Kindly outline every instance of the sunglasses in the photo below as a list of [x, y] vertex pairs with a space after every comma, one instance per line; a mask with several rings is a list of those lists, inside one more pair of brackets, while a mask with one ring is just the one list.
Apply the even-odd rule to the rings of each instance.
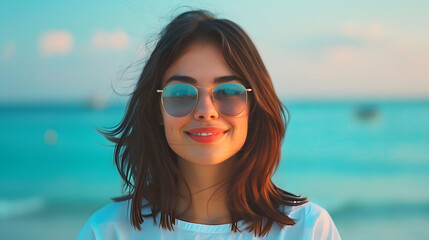
[[[177, 117], [183, 117], [193, 112], [198, 102], [198, 92], [197, 88], [202, 88], [204, 87], [195, 86], [188, 84], [173, 84], [167, 86], [161, 90], [157, 90], [158, 93], [162, 93], [161, 97], [163, 106], [165, 110], [169, 115]], [[228, 116], [235, 116], [241, 113], [245, 108], [247, 104], [247, 92], [253, 91], [250, 89], [246, 89], [243, 85], [236, 83], [223, 83], [216, 86], [212, 91], [212, 100], [216, 109], [220, 114]]]

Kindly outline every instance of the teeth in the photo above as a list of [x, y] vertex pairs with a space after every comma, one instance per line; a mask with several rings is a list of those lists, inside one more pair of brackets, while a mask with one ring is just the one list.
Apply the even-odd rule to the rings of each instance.
[[194, 133], [192, 135], [204, 136], [208, 136], [216, 134], [214, 133]]

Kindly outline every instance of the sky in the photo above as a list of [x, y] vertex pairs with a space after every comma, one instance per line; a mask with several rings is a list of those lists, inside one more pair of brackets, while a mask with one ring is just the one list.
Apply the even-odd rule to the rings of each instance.
[[81, 1], [49, 0], [25, 1], [0, 0], [0, 103], [69, 102], [91, 101], [98, 99], [114, 102], [126, 98], [126, 94], [131, 92], [144, 63], [143, 61], [156, 41], [159, 31], [175, 16], [184, 11], [199, 8], [211, 11], [218, 17], [230, 19], [243, 27], [255, 43], [272, 78], [277, 93], [282, 99], [301, 100], [429, 99], [429, 9], [429, 0], [400, 0], [378, 1], [369, 0], [285, 1], [220, 0], [216, 1], [150, 1], [126, 0]]

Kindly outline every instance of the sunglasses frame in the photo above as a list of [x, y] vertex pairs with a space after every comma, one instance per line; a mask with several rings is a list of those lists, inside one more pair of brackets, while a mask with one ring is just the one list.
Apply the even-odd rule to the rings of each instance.
[[[224, 116], [228, 116], [230, 117], [239, 115], [245, 108], [247, 106], [248, 100], [248, 96], [247, 92], [251, 92], [252, 90], [251, 88], [247, 88], [243, 85], [239, 83], [233, 83], [240, 85], [245, 89], [246, 97], [245, 105], [242, 110], [238, 113], [234, 115], [226, 115], [221, 113], [216, 107], [214, 96], [214, 90], [219, 86], [223, 84], [228, 84], [226, 83], [222, 83], [215, 86], [208, 87], [196, 86], [186, 83], [179, 83], [170, 85], [164, 87], [164, 89], [156, 89], [157, 93], [161, 93], [161, 99], [162, 105], [167, 114], [174, 117], [183, 117], [187, 116], [193, 112], [194, 112], [199, 100], [199, 90], [197, 89], [201, 88], [204, 89], [211, 88], [211, 97], [213, 105], [218, 113]], [[168, 113], [164, 105], [164, 101], [162, 95], [165, 88], [169, 86], [176, 85], [178, 84], [184, 84], [188, 85], [192, 87], [196, 90], [197, 94], [197, 98], [193, 107], [192, 112], [191, 110], [188, 114], [181, 116], [175, 116]]]

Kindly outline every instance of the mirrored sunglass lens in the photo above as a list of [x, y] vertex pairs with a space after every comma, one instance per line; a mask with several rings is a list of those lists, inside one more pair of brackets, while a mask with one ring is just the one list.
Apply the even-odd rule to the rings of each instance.
[[237, 115], [243, 111], [246, 105], [247, 95], [245, 87], [239, 84], [235, 83], [224, 83], [219, 85], [215, 88], [213, 93], [214, 101], [215, 105], [217, 109], [221, 114], [229, 116], [233, 116]]
[[193, 86], [186, 84], [173, 84], [175, 85], [170, 85], [164, 88], [162, 95], [163, 103], [165, 109], [167, 113], [173, 116], [179, 117], [184, 116], [188, 114], [193, 111], [195, 104], [197, 100], [197, 90]]

